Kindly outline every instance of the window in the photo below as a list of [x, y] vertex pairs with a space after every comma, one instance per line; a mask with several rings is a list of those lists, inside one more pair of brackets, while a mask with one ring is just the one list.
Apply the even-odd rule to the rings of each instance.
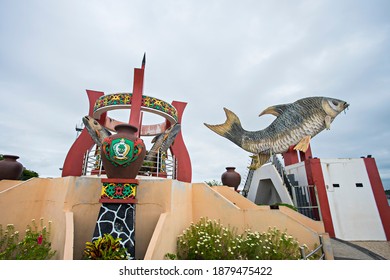
[[356, 183], [356, 187], [363, 187], [363, 184], [361, 183]]
[[333, 184], [334, 189], [335, 188], [339, 188], [341, 186], [338, 184]]

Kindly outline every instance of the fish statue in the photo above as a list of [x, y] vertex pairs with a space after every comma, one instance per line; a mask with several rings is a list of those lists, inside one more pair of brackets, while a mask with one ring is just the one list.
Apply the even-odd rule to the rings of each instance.
[[180, 131], [181, 127], [181, 125], [177, 123], [165, 130], [164, 132], [157, 135], [152, 139], [151, 143], [153, 143], [153, 145], [149, 151], [145, 159], [145, 161], [152, 161], [156, 159], [158, 152], [162, 153], [166, 153], [168, 149], [173, 143], [175, 138]]
[[156, 171], [157, 167], [158, 154], [160, 154], [162, 160], [161, 165], [161, 169], [164, 169], [165, 162], [163, 157], [165, 157], [169, 148], [174, 142], [177, 135], [181, 129], [181, 125], [177, 123], [168, 128], [164, 132], [157, 135], [153, 138], [151, 142], [153, 145], [146, 155], [145, 160], [146, 166], [141, 168], [141, 172], [147, 173], [148, 171], [152, 172]]
[[250, 131], [244, 130], [238, 117], [231, 111], [225, 108], [224, 109], [227, 118], [224, 124], [212, 125], [204, 123], [206, 127], [218, 134], [228, 139], [243, 149], [254, 154], [252, 164], [249, 169], [257, 169], [267, 162], [272, 155], [286, 152], [290, 146], [295, 145], [294, 149], [299, 151], [306, 152], [310, 143], [310, 139], [325, 129], [330, 129], [331, 124], [338, 114], [348, 108], [349, 104], [342, 100], [326, 97], [307, 97], [288, 104], [284, 104], [271, 106], [261, 112], [259, 116], [270, 114], [277, 117], [269, 126], [262, 130], [256, 131]]
[[111, 132], [110, 132], [104, 127], [95, 119], [92, 117], [88, 116], [84, 116], [82, 120], [85, 126], [93, 141], [100, 147], [101, 147], [103, 140], [107, 137], [111, 135]]

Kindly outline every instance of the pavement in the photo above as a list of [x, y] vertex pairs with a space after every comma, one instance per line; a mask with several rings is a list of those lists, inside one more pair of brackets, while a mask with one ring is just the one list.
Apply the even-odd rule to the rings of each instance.
[[331, 242], [333, 250], [334, 258], [336, 260], [390, 260], [390, 241], [346, 241], [339, 239], [335, 238], [331, 238]]

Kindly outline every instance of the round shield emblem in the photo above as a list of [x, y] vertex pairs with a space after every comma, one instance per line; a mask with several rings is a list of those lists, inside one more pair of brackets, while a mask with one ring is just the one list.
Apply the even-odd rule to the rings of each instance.
[[106, 137], [102, 144], [102, 149], [106, 157], [113, 165], [118, 166], [128, 166], [129, 164], [137, 159], [142, 150], [142, 146], [140, 144], [137, 140], [135, 142], [125, 138], [119, 138], [112, 140]]

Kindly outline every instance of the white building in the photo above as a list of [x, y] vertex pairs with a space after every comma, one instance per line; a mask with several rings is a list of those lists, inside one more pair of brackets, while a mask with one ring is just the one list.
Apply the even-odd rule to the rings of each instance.
[[[292, 203], [297, 207], [301, 207], [300, 212], [315, 219], [322, 220], [326, 230], [331, 237], [335, 237], [345, 240], [390, 240], [390, 209], [375, 161], [371, 156], [364, 158], [334, 159], [320, 159], [301, 154], [301, 162], [295, 150], [284, 154], [285, 166], [284, 171], [278, 174], [276, 164], [267, 164], [254, 171], [247, 198], [259, 204]], [[310, 188], [306, 186], [316, 186]]]

